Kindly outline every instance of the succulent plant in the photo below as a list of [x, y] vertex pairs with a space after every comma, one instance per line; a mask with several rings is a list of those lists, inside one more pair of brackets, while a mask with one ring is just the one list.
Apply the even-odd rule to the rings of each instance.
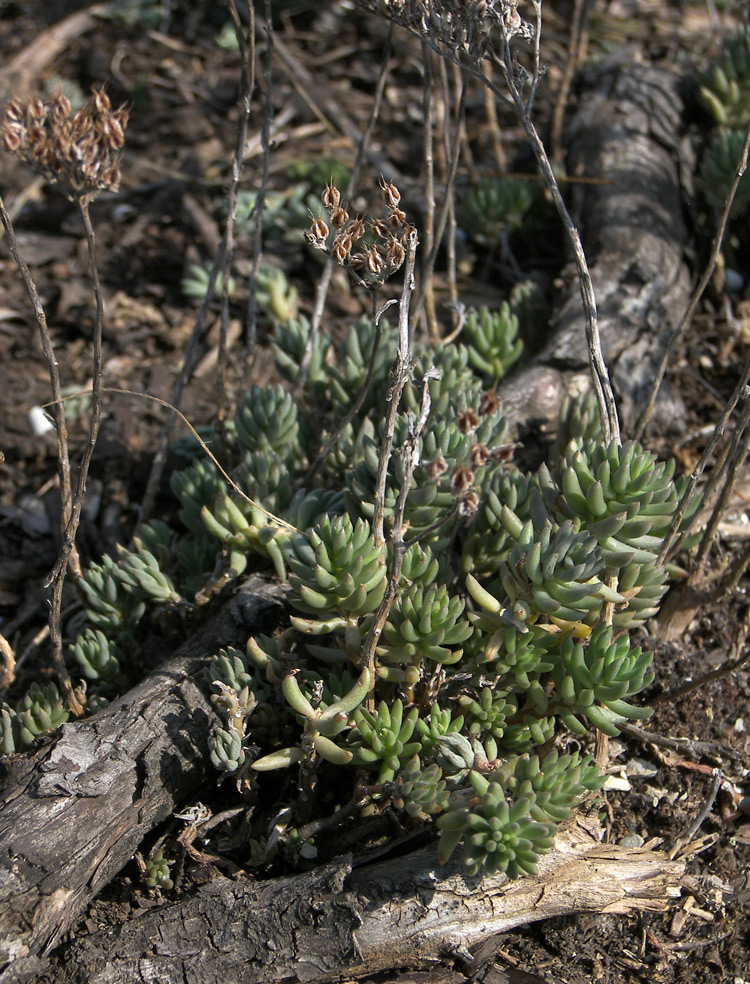
[[[194, 263], [189, 265], [181, 281], [182, 290], [185, 296], [191, 300], [202, 301], [208, 292], [210, 282], [211, 266]], [[214, 296], [221, 296], [223, 288], [223, 276], [220, 272], [216, 278], [214, 288]], [[228, 279], [228, 295], [233, 298], [237, 292], [237, 283], [234, 277], [230, 275]]]
[[502, 786], [496, 782], [490, 782], [473, 770], [470, 775], [474, 793], [478, 800], [475, 806], [460, 805], [445, 812], [436, 821], [441, 833], [438, 850], [441, 863], [447, 861], [458, 843], [463, 839], [466, 867], [471, 874], [481, 873], [492, 874], [506, 872], [509, 878], [516, 878], [521, 872], [536, 874], [539, 855], [551, 849], [555, 829], [554, 824], [537, 822], [530, 817], [534, 797], [522, 796], [515, 801], [508, 800]]
[[552, 673], [555, 688], [556, 712], [571, 730], [581, 735], [587, 729], [580, 719], [584, 717], [604, 734], [615, 736], [619, 733], [618, 726], [626, 721], [643, 719], [650, 716], [652, 710], [630, 704], [627, 699], [639, 693], [653, 681], [654, 675], [651, 669], [653, 654], [631, 646], [627, 633], [612, 641], [613, 627], [602, 624], [595, 628], [587, 645], [569, 638], [565, 638], [555, 654], [556, 658]]
[[718, 56], [707, 72], [700, 77], [699, 98], [703, 105], [713, 117], [717, 127], [745, 129], [750, 118], [750, 111], [747, 104], [750, 99], [750, 38], [747, 27], [742, 27], [737, 33], [724, 39]]
[[466, 602], [457, 596], [450, 597], [445, 585], [432, 584], [425, 589], [417, 582], [405, 590], [392, 607], [376, 652], [380, 659], [391, 663], [404, 664], [420, 667], [425, 660], [448, 665], [458, 662], [464, 653], [460, 646], [473, 633], [473, 627], [462, 616]]
[[87, 680], [96, 681], [100, 689], [115, 690], [122, 681], [121, 661], [122, 653], [116, 642], [98, 629], [87, 628], [70, 647], [70, 654]]
[[414, 755], [399, 773], [396, 779], [391, 801], [395, 807], [413, 818], [425, 819], [430, 816], [437, 815], [447, 808], [449, 800], [449, 794], [440, 768], [436, 765], [423, 766], [418, 755]]
[[[365, 383], [377, 332], [371, 318], [362, 318], [349, 327], [337, 351], [337, 363], [328, 370], [333, 407], [340, 415], [347, 411], [360, 395]], [[360, 411], [363, 415], [382, 405], [390, 369], [396, 352], [397, 340], [394, 330], [384, 319], [381, 324], [381, 335], [373, 365], [372, 382]]]
[[509, 718], [513, 717], [517, 709], [517, 701], [506, 691], [485, 686], [476, 697], [463, 693], [458, 699], [458, 704], [465, 718], [469, 735], [479, 737], [490, 734], [498, 740], [502, 740]]
[[221, 487], [218, 470], [213, 462], [205, 458], [194, 461], [189, 467], [177, 472], [173, 472], [170, 478], [170, 484], [173, 492], [183, 507], [178, 512], [179, 519], [191, 532], [200, 536], [205, 532], [200, 513], [204, 507], [213, 508], [216, 499]]
[[256, 293], [256, 300], [259, 308], [271, 322], [287, 322], [297, 317], [298, 313], [299, 295], [297, 288], [290, 283], [285, 274], [280, 268], [266, 265], [259, 269]]
[[3, 730], [3, 752], [20, 752], [31, 747], [37, 737], [55, 730], [69, 719], [70, 714], [55, 684], [49, 682], [43, 689], [35, 681], [14, 709], [6, 704], [2, 704]]
[[209, 751], [211, 764], [220, 772], [231, 773], [237, 772], [246, 763], [246, 755], [242, 745], [242, 738], [234, 728], [228, 730], [217, 728], [209, 738]]
[[404, 703], [399, 699], [395, 699], [389, 708], [385, 701], [381, 701], [375, 714], [359, 706], [352, 716], [356, 736], [351, 746], [354, 751], [353, 764], [379, 770], [377, 780], [380, 784], [393, 781], [396, 775], [409, 759], [420, 751], [420, 742], [413, 739], [418, 718], [418, 710], [415, 706], [405, 713]]
[[143, 878], [144, 883], [149, 889], [157, 888], [168, 890], [174, 888], [174, 883], [170, 876], [170, 867], [175, 863], [166, 859], [161, 848], [151, 853], [145, 863], [146, 869]]
[[405, 405], [415, 413], [419, 411], [421, 400], [421, 384], [427, 371], [433, 367], [440, 372], [440, 378], [430, 378], [428, 384], [431, 401], [431, 412], [434, 417], [445, 416], [451, 413], [458, 400], [463, 399], [470, 405], [479, 406], [482, 385], [469, 364], [469, 351], [464, 344], [441, 345], [434, 348], [424, 348], [416, 353], [417, 363], [413, 381], [406, 385], [403, 398]]
[[359, 713], [361, 704], [368, 694], [372, 679], [369, 670], [366, 666], [348, 692], [331, 704], [315, 706], [301, 690], [296, 673], [287, 674], [282, 681], [283, 694], [288, 704], [304, 721], [304, 733], [302, 747], [291, 747], [273, 752], [253, 762], [251, 767], [257, 771], [269, 771], [295, 764], [303, 759], [305, 747], [325, 761], [335, 765], [346, 765], [353, 761], [353, 751], [332, 740], [350, 726], [350, 715]]
[[157, 557], [147, 549], [138, 538], [134, 538], [136, 549], [135, 553], [118, 544], [119, 566], [119, 575], [125, 590], [137, 598], [151, 601], [162, 605], [179, 603], [183, 600], [170, 577], [164, 571]]
[[618, 569], [631, 563], [650, 564], [656, 559], [679, 501], [673, 477], [674, 465], [658, 462], [653, 454], [643, 450], [639, 444], [631, 441], [619, 446], [587, 442], [581, 445], [572, 441], [553, 475], [544, 463], [538, 473], [539, 485], [549, 510], [561, 518], [579, 519], [584, 529], [597, 539], [606, 567]]
[[283, 456], [292, 452], [297, 446], [299, 426], [297, 416], [297, 408], [291, 396], [280, 385], [264, 387], [252, 385], [237, 408], [234, 420], [236, 428], [237, 439], [241, 448], [249, 452], [262, 451], [274, 451]]
[[491, 775], [491, 779], [497, 782], [514, 798], [528, 797], [531, 802], [529, 813], [533, 819], [540, 822], [551, 821], [557, 823], [568, 819], [572, 811], [586, 794], [601, 789], [604, 779], [589, 755], [581, 756], [578, 751], [564, 756], [552, 751], [541, 760], [537, 755], [522, 755], [511, 758]]
[[[311, 329], [310, 323], [303, 315], [295, 319], [277, 322], [273, 330], [272, 341], [278, 370], [289, 382], [294, 383], [299, 374]], [[327, 384], [328, 374], [326, 363], [326, 358], [330, 348], [330, 342], [327, 336], [319, 331], [314, 336], [309, 366], [306, 381], [306, 387], [311, 389], [318, 397], [322, 396]]]
[[534, 478], [515, 469], [509, 472], [495, 469], [482, 495], [482, 501], [471, 523], [462, 551], [462, 565], [465, 573], [472, 572], [478, 577], [489, 574], [496, 574], [516, 543], [521, 526], [530, 519], [531, 493], [534, 486]]
[[556, 444], [556, 453], [560, 456], [564, 455], [566, 449], [574, 440], [580, 447], [589, 442], [603, 443], [602, 432], [598, 404], [593, 390], [589, 389], [579, 395], [565, 398], [560, 411], [559, 425]]
[[[291, 601], [295, 608], [306, 614], [324, 618], [326, 613], [339, 615], [343, 620], [356, 618], [374, 611], [382, 600], [386, 587], [385, 548], [375, 543], [369, 524], [361, 518], [354, 525], [347, 514], [331, 519], [327, 516], [309, 532], [309, 542], [296, 542], [294, 554], [289, 556], [290, 576], [289, 580], [293, 590]], [[300, 619], [292, 623], [300, 627]]]
[[518, 321], [507, 302], [503, 302], [498, 311], [491, 312], [486, 306], [478, 310], [472, 309], [468, 312], [462, 336], [467, 347], [470, 362], [489, 384], [493, 384], [502, 378], [521, 355], [523, 344], [517, 337], [519, 328]]
[[512, 313], [518, 321], [520, 338], [527, 341], [536, 341], [549, 323], [551, 311], [546, 292], [542, 284], [536, 279], [526, 279], [515, 284], [511, 290], [509, 297], [510, 308]]
[[88, 566], [77, 585], [83, 596], [88, 620], [104, 631], [123, 633], [132, 630], [140, 620], [146, 609], [144, 600], [126, 588], [121, 568], [109, 555], [104, 555], [101, 564], [93, 563]]
[[585, 632], [583, 626], [592, 625], [605, 602], [625, 603], [625, 598], [607, 586], [598, 576], [604, 565], [595, 538], [570, 520], [557, 527], [547, 521], [539, 533], [535, 530], [533, 520], [529, 520], [518, 533], [518, 541], [501, 567], [500, 578], [507, 601], [504, 605], [471, 575], [467, 575], [467, 587], [474, 600], [490, 614], [518, 628], [542, 621], [559, 630]]
[[467, 188], [462, 196], [459, 218], [459, 222], [473, 240], [482, 246], [491, 246], [495, 244], [501, 231], [512, 232], [521, 226], [527, 213], [534, 203], [536, 197], [532, 182], [511, 178], [489, 178], [480, 180], [476, 186]]
[[440, 704], [436, 702], [430, 706], [429, 716], [417, 718], [417, 731], [420, 741], [422, 754], [428, 757], [438, 746], [438, 740], [447, 734], [460, 733], [463, 726], [464, 720], [463, 716], [453, 716], [451, 708], [441, 708]]

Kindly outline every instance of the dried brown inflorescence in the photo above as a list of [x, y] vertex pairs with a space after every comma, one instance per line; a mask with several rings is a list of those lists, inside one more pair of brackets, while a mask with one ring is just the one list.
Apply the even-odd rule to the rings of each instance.
[[501, 37], [507, 40], [517, 36], [526, 41], [532, 40], [534, 36], [534, 27], [522, 19], [518, 11], [518, 0], [360, 0], [360, 5], [375, 13], [381, 13], [419, 35], [433, 39], [454, 50], [460, 49], [473, 60], [479, 61], [487, 55], [494, 41]]
[[328, 214], [328, 223], [321, 217], [313, 218], [312, 225], [306, 232], [306, 238], [313, 248], [325, 251], [340, 265], [357, 271], [360, 283], [371, 289], [377, 289], [402, 266], [406, 255], [405, 243], [412, 228], [406, 221], [406, 213], [398, 207], [401, 196], [396, 186], [381, 177], [380, 188], [387, 211], [385, 219], [377, 218], [369, 220], [368, 224], [375, 239], [374, 243], [361, 242], [368, 231], [364, 220], [360, 215], [352, 219], [341, 203], [341, 194], [334, 185], [328, 184], [322, 196], [322, 203]]
[[116, 191], [120, 181], [120, 159], [128, 117], [125, 107], [113, 110], [104, 88], [95, 90], [87, 103], [71, 117], [71, 103], [64, 93], [58, 92], [47, 102], [36, 96], [26, 101], [15, 98], [6, 106], [0, 126], [0, 139], [5, 150], [17, 156], [70, 198], [90, 200], [102, 190]]

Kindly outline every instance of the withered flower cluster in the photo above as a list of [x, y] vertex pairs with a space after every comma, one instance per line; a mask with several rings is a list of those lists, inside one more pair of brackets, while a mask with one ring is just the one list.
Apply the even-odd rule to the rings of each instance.
[[455, 50], [460, 49], [472, 59], [478, 61], [486, 57], [492, 44], [500, 37], [506, 40], [518, 36], [529, 42], [534, 38], [534, 27], [523, 19], [518, 12], [518, 0], [359, 0], [360, 5], [375, 13], [380, 13], [417, 34], [437, 41]]
[[395, 184], [386, 182], [381, 176], [380, 187], [387, 212], [386, 219], [371, 219], [368, 224], [375, 238], [375, 243], [363, 242], [367, 229], [364, 220], [360, 215], [352, 219], [341, 203], [341, 193], [334, 184], [327, 185], [322, 197], [322, 203], [328, 214], [328, 223], [321, 217], [314, 218], [311, 227], [306, 232], [307, 241], [313, 248], [325, 251], [340, 265], [354, 270], [359, 274], [361, 283], [371, 289], [377, 289], [400, 268], [404, 261], [406, 253], [405, 245], [411, 226], [406, 223], [406, 213], [399, 207], [401, 196]]
[[36, 96], [26, 101], [15, 98], [6, 106], [0, 126], [0, 140], [6, 151], [14, 154], [73, 200], [82, 199], [91, 200], [100, 190], [116, 191], [120, 181], [120, 159], [128, 117], [125, 106], [113, 111], [109, 98], [103, 89], [95, 89], [89, 101], [71, 117], [71, 101], [60, 91], [47, 102]]

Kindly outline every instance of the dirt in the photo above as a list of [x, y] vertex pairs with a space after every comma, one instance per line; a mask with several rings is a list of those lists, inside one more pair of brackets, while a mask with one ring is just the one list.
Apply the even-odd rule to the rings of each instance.
[[[689, 984], [750, 979], [750, 830], [746, 770], [750, 761], [749, 676], [745, 666], [673, 699], [668, 694], [737, 655], [749, 614], [745, 579], [735, 593], [697, 616], [678, 645], [659, 645], [653, 625], [657, 680], [644, 699], [657, 701], [647, 730], [657, 736], [687, 740], [682, 748], [626, 736], [611, 744], [614, 784], [601, 803], [608, 839], [671, 846], [709, 808], [680, 851], [689, 861], [681, 899], [664, 914], [627, 918], [602, 916], [549, 921], [503, 937], [496, 968], [526, 972], [552, 984], [649, 982]], [[56, 79], [73, 80], [82, 92], [106, 80], [111, 101], [131, 105], [121, 190], [99, 198], [92, 211], [107, 308], [105, 335], [105, 385], [169, 399], [198, 310], [180, 286], [189, 264], [210, 262], [219, 239], [236, 122], [236, 96], [240, 73], [237, 55], [215, 43], [229, 19], [222, 6], [175, 3], [109, 4], [110, 17], [94, 17], [44, 63], [36, 83], [50, 88]], [[49, 377], [23, 285], [4, 244], [0, 249], [0, 444], [6, 460], [0, 469], [0, 628], [18, 656], [17, 684], [5, 697], [12, 699], [34, 679], [49, 677], [43, 581], [54, 561], [58, 535], [55, 443], [52, 434], [34, 435], [28, 413], [50, 399]], [[341, 2], [298, 2], [273, 5], [278, 37], [321, 86], [310, 92], [276, 59], [270, 72], [275, 114], [286, 120], [274, 135], [269, 190], [285, 191], [294, 166], [328, 157], [351, 166], [355, 150], [325, 101], [334, 99], [361, 132], [366, 127], [387, 27]], [[74, 208], [4, 153], [0, 157], [0, 188], [44, 302], [65, 386], [73, 393], [90, 386], [92, 303], [83, 233]], [[109, 395], [79, 541], [83, 560], [96, 559], [132, 534], [165, 418], [164, 409], [137, 397]], [[671, 380], [692, 410], [684, 431], [693, 438], [674, 446], [651, 434], [653, 447], [690, 469], [705, 445], [704, 431], [735, 384], [748, 346], [726, 335], [719, 294], [709, 298], [671, 368]], [[590, 4], [588, 47], [594, 54], [628, 43], [639, 47], [642, 57], [669, 64], [699, 63], [717, 32], [701, 6], [632, 2]], [[404, 199], [419, 188], [421, 93], [418, 44], [396, 31], [393, 40], [394, 71], [373, 145], [405, 175]], [[53, 3], [0, 4], [6, 62], [82, 6], [60, 0]], [[547, 71], [538, 96], [537, 116], [549, 121], [565, 63], [572, 4], [561, 3], [545, 13]], [[214, 310], [198, 346], [204, 369], [186, 390], [183, 410], [196, 426], [210, 422], [220, 407], [211, 359], [217, 354], [218, 316]], [[319, 268], [301, 239], [270, 234], [265, 253], [301, 291], [301, 311], [310, 314]], [[475, 303], [510, 282], [504, 258], [469, 245], [460, 262], [462, 287]], [[469, 92], [469, 156], [460, 162], [459, 181], [496, 168], [482, 93], [478, 86]], [[80, 930], [116, 916], [114, 908], [155, 904], [131, 866], [82, 920]], [[553, 250], [535, 252], [522, 237], [511, 244], [516, 262], [552, 282], [558, 271]], [[338, 282], [329, 301], [331, 330], [366, 308], [366, 301]], [[240, 328], [230, 354], [230, 382], [243, 374], [245, 298], [241, 287], [230, 312]], [[509, 115], [500, 119], [509, 169], [526, 167], [527, 152]], [[260, 322], [253, 379], [262, 380], [273, 370], [267, 344], [270, 320]], [[260, 142], [254, 138], [242, 188], [256, 189], [262, 162]], [[237, 269], [247, 273], [253, 253], [250, 233], [238, 230]], [[377, 170], [369, 167], [362, 182], [362, 201], [375, 199]], [[71, 446], [84, 447], [86, 414], [71, 426]], [[250, 137], [259, 133], [263, 105], [255, 93]], [[175, 507], [165, 487], [155, 509]], [[722, 772], [717, 795], [708, 801], [716, 768]], [[72, 591], [64, 614], [67, 623], [76, 613]], [[0, 75], [0, 96], [8, 98], [11, 81]], [[726, 554], [741, 547], [728, 539], [721, 542]], [[696, 255], [706, 250], [705, 230]]]

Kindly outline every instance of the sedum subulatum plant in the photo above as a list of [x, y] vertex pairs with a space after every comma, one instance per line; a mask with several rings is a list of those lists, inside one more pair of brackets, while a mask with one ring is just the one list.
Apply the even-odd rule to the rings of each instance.
[[[312, 337], [305, 319], [279, 321], [272, 340], [280, 377], [294, 383], [308, 347], [312, 348], [303, 387], [294, 397], [283, 384], [252, 385], [239, 399], [234, 416], [202, 444], [181, 442], [191, 461], [170, 478], [176, 502], [170, 521], [144, 524], [131, 546], [88, 566], [79, 586], [86, 620], [69, 649], [89, 708], [98, 709], [126, 686], [138, 661], [139, 627], [148, 614], [190, 613], [250, 570], [264, 569], [287, 587], [288, 614], [274, 635], [249, 637], [244, 648], [220, 650], [208, 664], [205, 683], [218, 716], [206, 754], [220, 778], [231, 778], [249, 804], [249, 864], [267, 866], [281, 848], [297, 860], [314, 858], [316, 833], [355, 818], [396, 813], [404, 827], [433, 827], [442, 863], [460, 847], [469, 873], [535, 874], [539, 857], [551, 848], [556, 828], [603, 780], [585, 746], [591, 729], [615, 736], [622, 724], [648, 715], [633, 699], [652, 681], [651, 655], [630, 642], [629, 632], [657, 612], [668, 574], [656, 559], [682, 493], [672, 468], [635, 443], [603, 444], [595, 400], [586, 396], [563, 406], [559, 443], [535, 470], [518, 469], [495, 386], [521, 354], [517, 320], [506, 303], [497, 311], [468, 311], [465, 336], [449, 346], [414, 344], [388, 455], [383, 454], [387, 394], [400, 364], [399, 334], [380, 312], [352, 324], [339, 342], [322, 332]], [[307, 236], [310, 245], [335, 259], [375, 300], [384, 281], [401, 268], [413, 238], [395, 186], [381, 179], [384, 218], [350, 217], [335, 185], [329, 183]], [[17, 707], [2, 705], [3, 752], [21, 751], [68, 716], [55, 689], [34, 687]], [[148, 878], [167, 885], [170, 874], [161, 857], [153, 857]], [[392, 524], [407, 532], [394, 545]]]
[[[593, 728], [614, 736], [623, 723], [648, 716], [634, 698], [653, 680], [652, 655], [631, 642], [629, 633], [658, 610], [668, 573], [656, 560], [682, 492], [673, 469], [636, 443], [604, 445], [593, 396], [571, 400], [562, 408], [559, 438], [539, 467], [523, 472], [515, 463], [495, 385], [519, 355], [516, 321], [505, 305], [499, 312], [469, 312], [467, 337], [449, 346], [417, 345], [393, 431], [393, 453], [383, 459], [384, 405], [398, 343], [397, 330], [383, 318], [354, 322], [339, 342], [322, 332], [314, 338], [304, 388], [295, 398], [283, 384], [251, 385], [221, 432], [207, 434], [216, 462], [196, 443], [181, 443], [191, 462], [170, 479], [176, 502], [172, 521], [146, 524], [131, 547], [88, 567], [80, 586], [87, 621], [69, 649], [91, 708], [99, 708], [124, 686], [137, 659], [139, 625], [149, 612], [190, 611], [247, 572], [261, 568], [287, 586], [288, 615], [274, 636], [254, 635], [242, 649], [223, 649], [210, 661], [205, 682], [218, 716], [206, 754], [220, 778], [230, 778], [249, 803], [250, 864], [268, 866], [280, 849], [298, 861], [315, 857], [317, 832], [360, 817], [395, 813], [406, 828], [422, 825], [435, 829], [441, 862], [460, 849], [469, 873], [534, 874], [559, 825], [603, 780], [586, 748]], [[353, 270], [355, 279], [373, 294], [402, 263], [409, 229], [394, 186], [381, 182], [387, 217], [369, 223], [348, 217], [335, 186], [329, 185], [307, 240]], [[21, 750], [65, 718], [58, 694], [36, 688], [17, 708], [3, 706], [3, 751]], [[302, 319], [278, 323], [272, 341], [280, 377], [295, 380], [308, 341], [309, 325]], [[398, 566], [389, 530], [400, 509], [406, 531]], [[383, 473], [384, 536], [377, 533], [378, 482]], [[373, 628], [385, 612], [369, 659], [365, 656]], [[241, 495], [221, 476], [217, 462], [230, 474]]]

